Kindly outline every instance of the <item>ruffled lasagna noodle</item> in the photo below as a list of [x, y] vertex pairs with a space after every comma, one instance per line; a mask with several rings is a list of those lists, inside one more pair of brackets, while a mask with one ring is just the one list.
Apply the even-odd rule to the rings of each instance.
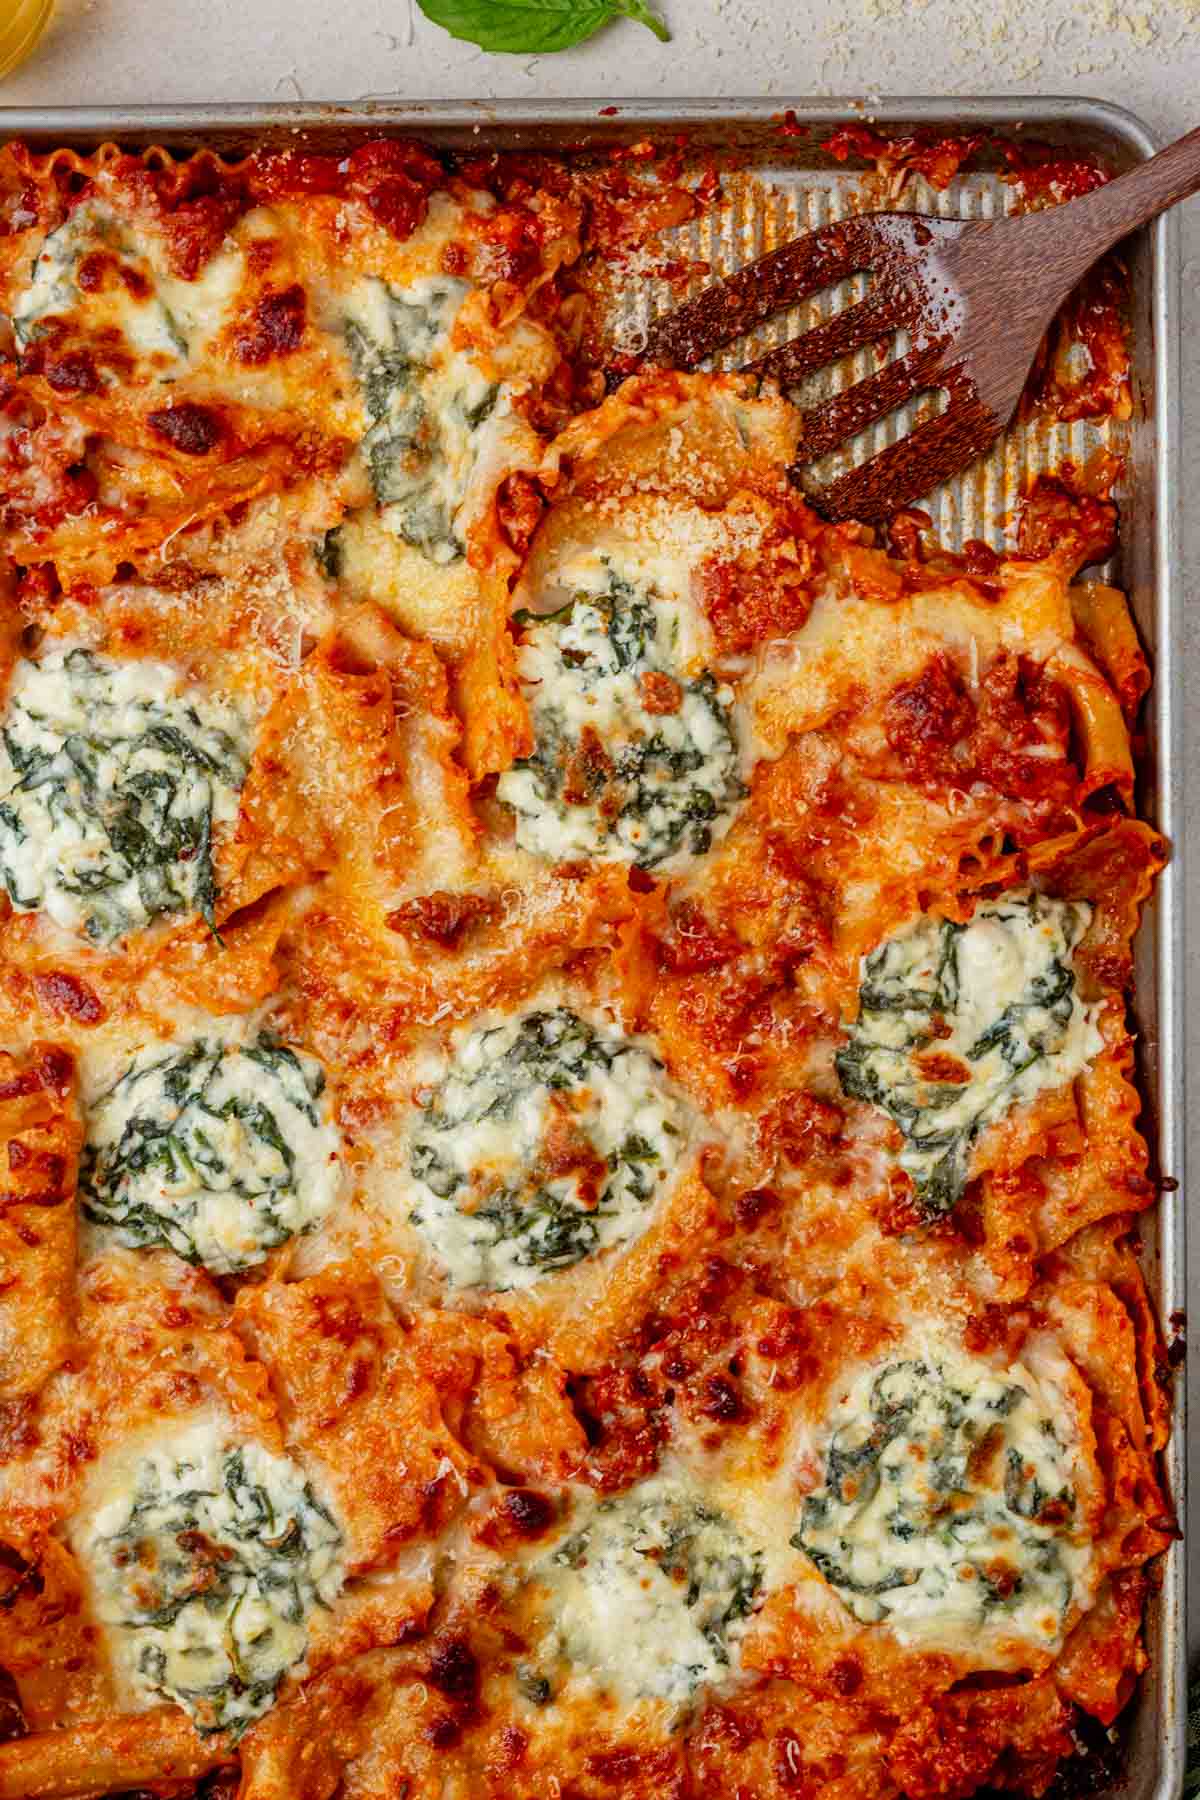
[[1137, 1259], [1135, 1217], [1154, 1197], [1127, 1014], [1134, 933], [1165, 847], [1134, 815], [1133, 727], [1148, 675], [1123, 595], [1076, 575], [1107, 518], [1050, 496], [1056, 523], [1006, 558], [821, 523], [791, 486], [792, 409], [740, 377], [641, 372], [599, 403], [568, 271], [589, 242], [596, 188], [548, 165], [450, 167], [412, 144], [321, 155], [1, 154], [5, 573], [0, 609], [0, 1158], [0, 1599], [13, 1729], [0, 1747], [0, 1800], [154, 1791], [265, 1800], [478, 1794], [952, 1800], [997, 1787], [1036, 1796], [1125, 1705], [1144, 1666], [1142, 1608], [1174, 1526], [1157, 1465], [1167, 1430], [1166, 1360]]

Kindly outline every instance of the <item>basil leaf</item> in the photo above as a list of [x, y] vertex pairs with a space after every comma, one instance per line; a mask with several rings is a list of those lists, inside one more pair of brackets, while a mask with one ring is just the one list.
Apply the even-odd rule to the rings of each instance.
[[612, 19], [624, 15], [643, 24], [665, 43], [671, 34], [662, 20], [643, 0], [417, 0], [424, 15], [456, 37], [490, 52], [540, 54], [560, 51], [585, 41]]

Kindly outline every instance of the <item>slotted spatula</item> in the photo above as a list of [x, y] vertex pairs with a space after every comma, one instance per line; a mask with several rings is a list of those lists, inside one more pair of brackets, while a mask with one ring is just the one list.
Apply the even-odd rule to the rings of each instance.
[[[846, 354], [907, 329], [911, 343], [905, 353], [859, 383], [803, 412], [793, 477], [825, 518], [877, 521], [918, 500], [984, 453], [1012, 418], [1042, 337], [1059, 308], [1088, 269], [1120, 239], [1200, 188], [1200, 135], [1198, 128], [1127, 174], [1061, 206], [993, 221], [961, 221], [916, 214], [879, 212], [858, 215], [794, 239], [652, 323], [639, 361], [687, 369], [794, 303], [856, 273], [871, 272], [867, 297], [744, 367], [777, 380], [785, 391]], [[805, 477], [806, 467], [921, 392], [945, 390], [947, 407], [865, 462], [820, 488]]]

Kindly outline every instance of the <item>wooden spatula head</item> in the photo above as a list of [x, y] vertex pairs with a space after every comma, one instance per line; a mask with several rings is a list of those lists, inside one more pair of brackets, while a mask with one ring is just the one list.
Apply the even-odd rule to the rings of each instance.
[[[903, 330], [910, 336], [906, 351], [857, 384], [802, 413], [793, 476], [825, 517], [880, 520], [913, 503], [985, 451], [1012, 417], [1042, 336], [1059, 306], [1089, 267], [1125, 234], [1200, 188], [1200, 128], [1118, 179], [1058, 208], [994, 221], [957, 221], [906, 213], [861, 214], [795, 239], [652, 324], [642, 360], [689, 368], [794, 303], [860, 272], [870, 271], [872, 282], [864, 300], [746, 366], [777, 380], [785, 390], [839, 358]], [[824, 486], [814, 487], [808, 466], [863, 429], [930, 389], [945, 392], [947, 406], [866, 462]]]
[[[902, 212], [855, 216], [791, 241], [650, 326], [644, 353], [647, 361], [689, 368], [781, 310], [858, 273], [871, 273], [868, 296], [744, 367], [778, 382], [785, 391], [837, 359], [906, 330], [910, 341], [905, 352], [863, 380], [801, 413], [794, 477], [826, 518], [880, 519], [906, 506], [986, 449], [1006, 423], [1021, 389], [982, 392], [972, 372], [973, 270], [961, 253], [977, 225]], [[823, 487], [814, 484], [807, 467], [868, 426], [931, 388], [947, 392], [948, 406], [876, 456]]]

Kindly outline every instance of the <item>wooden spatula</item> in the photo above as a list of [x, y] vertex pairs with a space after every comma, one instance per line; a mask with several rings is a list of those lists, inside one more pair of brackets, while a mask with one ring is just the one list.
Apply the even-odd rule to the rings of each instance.
[[[1012, 418], [1041, 339], [1065, 298], [1097, 259], [1123, 237], [1200, 188], [1200, 135], [1198, 128], [1130, 172], [1078, 199], [1047, 210], [993, 221], [960, 221], [909, 213], [877, 213], [855, 216], [789, 242], [652, 323], [640, 361], [687, 369], [795, 302], [858, 272], [871, 271], [867, 297], [746, 366], [788, 388], [839, 358], [905, 328], [911, 340], [907, 352], [862, 381], [804, 412], [793, 477], [826, 518], [880, 520], [927, 494], [986, 450]], [[865, 462], [820, 488], [806, 478], [806, 466], [922, 391], [945, 390], [947, 407]]]

